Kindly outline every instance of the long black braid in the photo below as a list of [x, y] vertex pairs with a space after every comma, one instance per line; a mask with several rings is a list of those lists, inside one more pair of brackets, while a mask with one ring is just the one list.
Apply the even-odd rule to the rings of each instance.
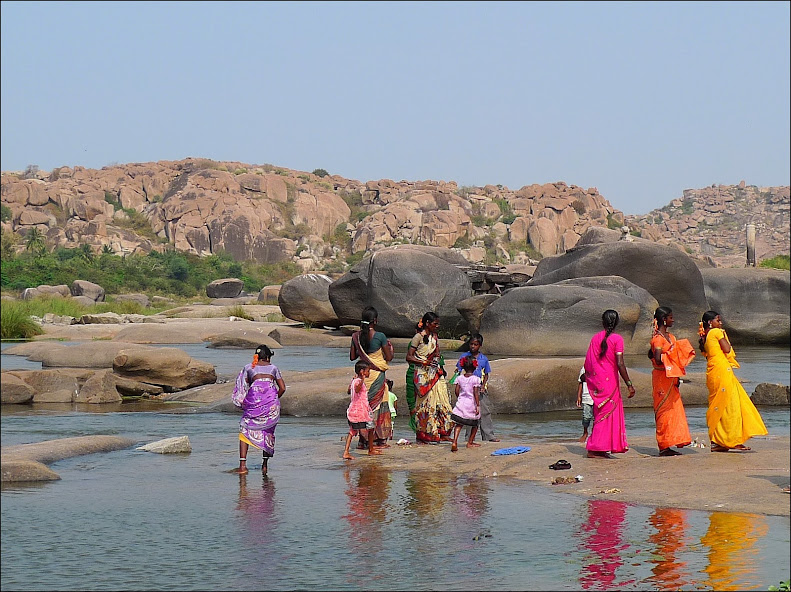
[[369, 330], [371, 325], [378, 317], [378, 312], [374, 307], [370, 306], [363, 310], [361, 317], [360, 345], [367, 354], [370, 344], [370, 332]]
[[708, 332], [709, 326], [710, 321], [716, 318], [719, 314], [718, 312], [711, 310], [704, 312], [702, 318], [702, 322], [701, 324], [704, 331], [703, 335], [700, 336], [699, 341], [699, 345], [700, 351], [705, 353], [705, 343]]
[[608, 346], [607, 340], [617, 326], [619, 321], [619, 316], [617, 311], [609, 309], [602, 314], [602, 321], [605, 331], [605, 335], [601, 345], [599, 356], [600, 358], [604, 356], [607, 350]]

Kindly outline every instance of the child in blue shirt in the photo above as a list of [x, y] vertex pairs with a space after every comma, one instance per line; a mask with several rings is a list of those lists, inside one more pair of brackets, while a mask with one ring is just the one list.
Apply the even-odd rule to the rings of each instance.
[[[493, 423], [491, 415], [491, 409], [490, 400], [487, 391], [487, 384], [489, 376], [491, 372], [491, 367], [488, 358], [480, 352], [483, 341], [483, 335], [476, 333], [471, 335], [469, 342], [469, 352], [462, 355], [459, 359], [456, 365], [456, 374], [462, 374], [462, 363], [464, 359], [469, 356], [473, 357], [476, 361], [475, 375], [481, 378], [480, 403], [480, 422], [479, 426], [482, 440], [486, 441], [497, 442], [501, 440], [494, 435]], [[465, 432], [465, 439], [469, 439], [471, 428], [467, 426]]]

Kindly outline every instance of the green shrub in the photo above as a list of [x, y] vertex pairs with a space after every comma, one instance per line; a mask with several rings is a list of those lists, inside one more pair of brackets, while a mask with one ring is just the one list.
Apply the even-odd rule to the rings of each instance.
[[619, 230], [623, 224], [622, 222], [615, 218], [613, 213], [608, 213], [607, 218], [607, 228], [612, 229]]
[[322, 168], [318, 168], [314, 170], [313, 169], [312, 174], [322, 178], [328, 176], [329, 172]]
[[791, 590], [791, 580], [787, 579], [787, 580], [779, 582], [779, 586], [770, 585], [768, 588], [769, 591], [788, 592]]
[[791, 269], [791, 256], [787, 255], [778, 255], [768, 259], [760, 260], [759, 267], [776, 269], [787, 270]]
[[232, 316], [252, 321], [255, 320], [247, 311], [245, 311], [243, 305], [237, 305], [228, 308], [227, 311], [228, 316]]
[[28, 339], [34, 336], [43, 334], [44, 332], [40, 326], [32, 320], [24, 301], [2, 300], [0, 303], [0, 338], [5, 339]]
[[583, 215], [586, 211], [585, 205], [584, 204], [581, 200], [577, 199], [575, 199], [572, 203], [571, 205], [572, 207], [578, 215]]
[[4, 222], [8, 221], [12, 219], [12, 210], [4, 204], [0, 206], [0, 221]]
[[506, 215], [505, 215], [501, 218], [501, 222], [508, 225], [513, 223], [517, 217], [517, 215], [515, 214], [511, 213]]
[[472, 241], [467, 235], [463, 235], [458, 237], [454, 243], [453, 248], [465, 249], [472, 247]]

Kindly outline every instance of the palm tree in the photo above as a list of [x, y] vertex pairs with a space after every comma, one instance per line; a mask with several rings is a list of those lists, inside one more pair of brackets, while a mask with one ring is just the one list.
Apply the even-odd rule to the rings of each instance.
[[94, 254], [92, 249], [90, 245], [86, 243], [80, 245], [79, 249], [80, 253], [79, 254], [80, 258], [84, 260], [88, 264], [92, 263], [94, 259]]
[[25, 236], [25, 244], [26, 250], [31, 252], [36, 256], [42, 256], [46, 251], [46, 241], [44, 236], [35, 226], [28, 230]]

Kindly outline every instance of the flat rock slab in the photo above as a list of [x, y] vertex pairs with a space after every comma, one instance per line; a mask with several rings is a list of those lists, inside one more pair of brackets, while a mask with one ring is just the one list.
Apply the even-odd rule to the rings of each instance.
[[43, 465], [67, 458], [101, 452], [106, 452], [124, 449], [133, 445], [136, 441], [116, 436], [100, 435], [95, 435], [43, 441], [44, 442], [3, 447], [0, 457], [0, 470], [3, 482], [37, 481], [59, 479], [57, 474], [48, 469]]
[[190, 453], [192, 450], [188, 436], [180, 436], [160, 440], [150, 443], [135, 449], [138, 450], [162, 454]]

